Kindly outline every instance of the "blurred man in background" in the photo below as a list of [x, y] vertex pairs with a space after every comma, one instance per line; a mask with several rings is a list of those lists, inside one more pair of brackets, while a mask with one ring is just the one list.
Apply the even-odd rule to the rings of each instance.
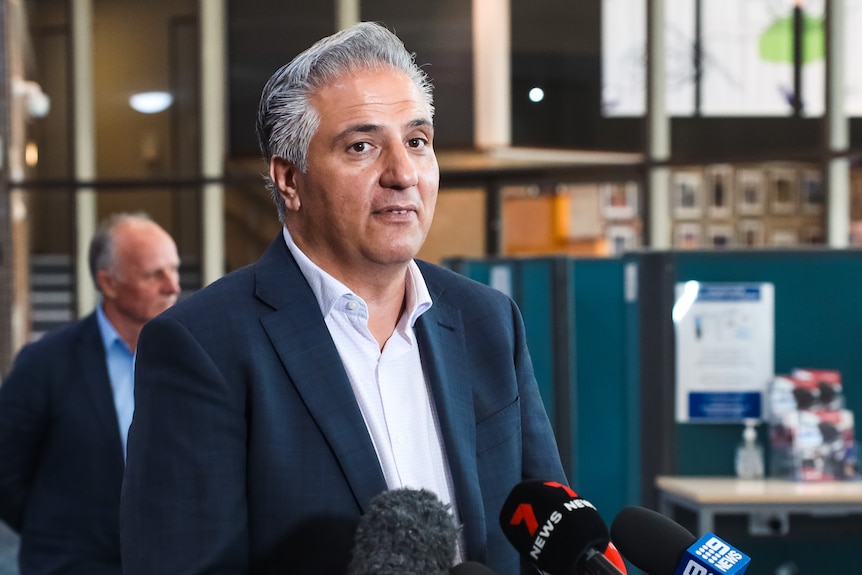
[[21, 575], [77, 574], [84, 575], [122, 575], [119, 544], [119, 503], [126, 448], [126, 438], [134, 407], [134, 366], [138, 335], [146, 322], [175, 303], [179, 294], [177, 248], [171, 236], [144, 213], [114, 215], [101, 224], [91, 242], [89, 256], [91, 276], [102, 298], [96, 310], [87, 317], [55, 331], [22, 348], [0, 390], [0, 519], [20, 535], [19, 567]]

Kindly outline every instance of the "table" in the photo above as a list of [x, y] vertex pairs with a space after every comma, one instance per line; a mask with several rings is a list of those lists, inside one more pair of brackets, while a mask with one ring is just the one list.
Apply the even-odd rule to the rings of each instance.
[[830, 517], [862, 513], [862, 481], [799, 482], [774, 478], [754, 479], [739, 479], [735, 477], [660, 476], [655, 479], [659, 492], [659, 512], [672, 518], [674, 508], [679, 507], [693, 511], [697, 518], [698, 536], [713, 531], [716, 515], [746, 515], [749, 519], [749, 534], [754, 535], [786, 535], [789, 531], [789, 513], [796, 513]]

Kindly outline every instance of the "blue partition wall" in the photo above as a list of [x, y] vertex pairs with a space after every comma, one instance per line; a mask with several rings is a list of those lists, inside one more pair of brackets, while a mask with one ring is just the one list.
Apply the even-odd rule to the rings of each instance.
[[[741, 438], [742, 424], [677, 424], [674, 419], [675, 343], [670, 311], [673, 304], [674, 284], [692, 280], [703, 282], [769, 282], [775, 286], [775, 331], [774, 372], [787, 373], [795, 367], [837, 369], [842, 373], [847, 407], [857, 415], [857, 429], [862, 406], [862, 362], [857, 334], [862, 324], [862, 250], [803, 249], [788, 250], [681, 252], [645, 253], [631, 257], [639, 265], [639, 308], [635, 312], [642, 326], [628, 335], [639, 340], [641, 364], [643, 485], [642, 498], [647, 506], [655, 506], [656, 494], [652, 482], [657, 474], [686, 475], [734, 475], [734, 451]], [[750, 536], [744, 517], [717, 523], [716, 531], [753, 558], [746, 575], [773, 575], [780, 566], [793, 564], [799, 575], [839, 572], [855, 562], [862, 530], [862, 516], [824, 518], [792, 516], [788, 536]], [[768, 447], [767, 429], [760, 425], [760, 440]], [[649, 426], [646, 411], [655, 415], [656, 421]], [[693, 530], [694, 523], [680, 517], [685, 526]]]
[[[675, 420], [675, 336], [671, 317], [675, 284], [691, 280], [706, 282], [769, 282], [775, 286], [775, 372], [785, 373], [796, 367], [836, 369], [842, 372], [847, 406], [859, 416], [862, 411], [862, 356], [857, 335], [862, 329], [862, 250], [789, 249], [785, 250], [642, 252], [609, 259], [555, 257], [448, 260], [445, 264], [465, 275], [494, 286], [493, 278], [510, 277], [506, 289], [522, 309], [539, 384], [556, 431], [572, 485], [595, 504], [609, 525], [620, 509], [631, 504], [657, 508], [657, 493], [654, 483], [656, 475], [732, 475], [734, 453], [742, 431], [742, 424], [677, 424]], [[862, 517], [852, 516], [833, 519], [792, 518], [789, 536], [750, 536], [743, 517], [716, 525], [717, 532], [754, 558], [746, 575], [773, 575], [782, 564], [794, 563], [799, 575], [835, 572], [854, 561], [862, 531]], [[694, 532], [693, 516], [675, 518]], [[766, 430], [761, 426], [761, 440], [767, 444]]]
[[[683, 282], [690, 279], [706, 282], [772, 282], [775, 286], [775, 373], [788, 373], [794, 368], [825, 368], [841, 370], [848, 409], [862, 410], [862, 365], [858, 332], [862, 327], [862, 251], [807, 251], [694, 254], [680, 253], [673, 256], [676, 282]], [[682, 425], [677, 428], [678, 450], [676, 472], [685, 475], [696, 474], [733, 475], [733, 452], [741, 436], [742, 426]], [[726, 457], [705, 458], [696, 456], [701, 451], [706, 440], [724, 453]], [[760, 425], [761, 441], [767, 440], [764, 428]]]
[[625, 263], [618, 259], [570, 259], [570, 292], [573, 300], [575, 324], [569, 328], [574, 338], [573, 372], [570, 383], [577, 399], [572, 450], [578, 454], [574, 485], [581, 487], [585, 496], [596, 503], [608, 525], [622, 508], [639, 502], [640, 469], [640, 453], [639, 436], [640, 406], [637, 347], [630, 344], [627, 334], [631, 327], [626, 310], [637, 305], [636, 300], [626, 299]]
[[583, 259], [564, 257], [504, 258], [486, 260], [450, 259], [444, 263], [459, 273], [499, 288], [513, 297], [522, 311], [537, 380], [556, 433], [562, 456], [572, 486], [583, 496], [595, 504], [608, 525], [622, 507], [636, 503], [639, 491], [638, 406], [637, 346], [632, 347], [626, 335], [631, 316], [625, 313], [623, 261], [616, 259]]

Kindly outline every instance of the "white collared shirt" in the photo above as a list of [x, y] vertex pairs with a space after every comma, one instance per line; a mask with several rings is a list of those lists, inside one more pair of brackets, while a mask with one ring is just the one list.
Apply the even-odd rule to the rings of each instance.
[[422, 367], [414, 330], [415, 321], [432, 306], [432, 302], [422, 274], [415, 262], [409, 263], [406, 281], [406, 305], [393, 333], [381, 351], [377, 341], [368, 328], [368, 311], [365, 301], [314, 263], [296, 246], [285, 226], [283, 232], [286, 243], [317, 299], [326, 323], [343, 363], [368, 430], [389, 488], [425, 488], [435, 493], [442, 502], [451, 505], [454, 516], [458, 518], [451, 478], [433, 400]]

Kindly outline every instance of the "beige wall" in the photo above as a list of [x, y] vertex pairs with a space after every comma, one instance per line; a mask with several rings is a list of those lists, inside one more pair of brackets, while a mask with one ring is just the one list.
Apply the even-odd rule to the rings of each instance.
[[485, 215], [484, 192], [480, 189], [444, 189], [439, 193], [434, 221], [424, 245], [419, 254], [419, 258], [439, 264], [443, 258], [459, 256], [468, 257], [478, 257], [484, 254], [485, 246], [485, 234], [484, 223]]

